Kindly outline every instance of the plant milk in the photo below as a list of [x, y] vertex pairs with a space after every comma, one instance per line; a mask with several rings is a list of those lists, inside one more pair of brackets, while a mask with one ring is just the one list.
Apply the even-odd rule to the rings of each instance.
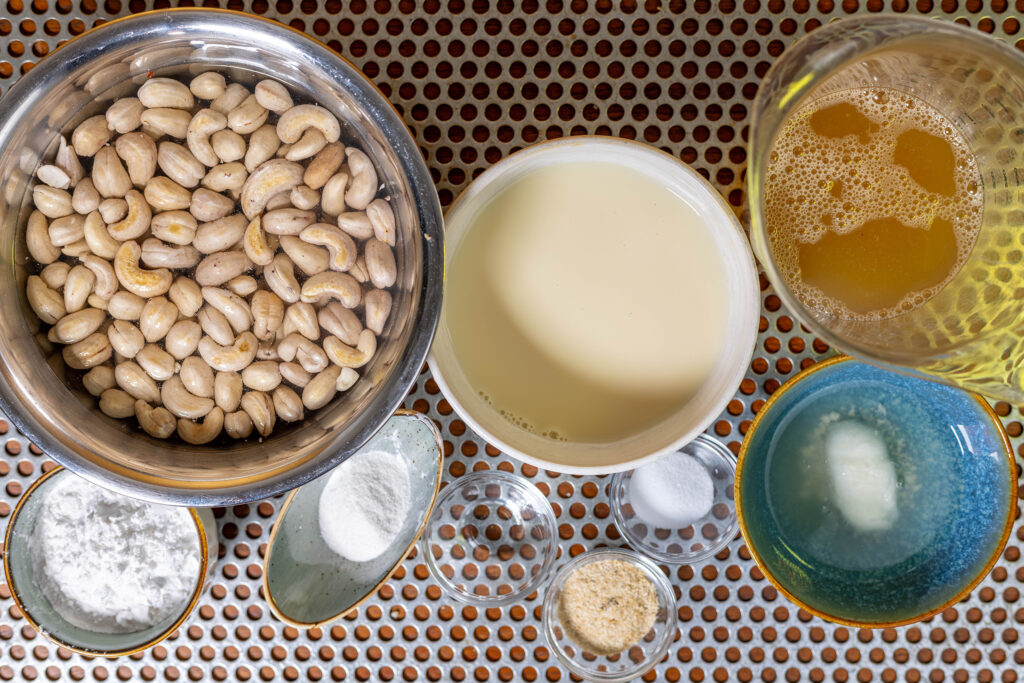
[[508, 184], [475, 217], [448, 262], [444, 324], [468, 383], [511, 423], [548, 438], [594, 443], [620, 440], [663, 421], [684, 406], [705, 382], [725, 345], [728, 305], [725, 263], [710, 230], [694, 209], [656, 179], [615, 163], [562, 163], [535, 170]]

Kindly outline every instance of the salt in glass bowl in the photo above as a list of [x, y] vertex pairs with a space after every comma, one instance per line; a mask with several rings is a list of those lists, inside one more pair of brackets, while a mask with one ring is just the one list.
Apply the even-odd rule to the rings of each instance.
[[[677, 633], [676, 593], [666, 574], [650, 559], [628, 549], [616, 548], [599, 548], [582, 554], [572, 559], [559, 569], [549, 585], [544, 598], [542, 612], [542, 627], [549, 646], [560, 663], [574, 675], [593, 681], [604, 683], [621, 683], [642, 676], [664, 658]], [[636, 644], [624, 651], [613, 655], [600, 656], [585, 651], [565, 634], [558, 613], [562, 590], [569, 577], [583, 565], [605, 560], [617, 560], [626, 562], [641, 570], [654, 586], [658, 604], [655, 620], [649, 632]]]
[[705, 468], [714, 486], [713, 503], [707, 514], [688, 525], [663, 528], [641, 516], [631, 500], [630, 485], [635, 470], [619, 473], [613, 476], [610, 486], [610, 503], [616, 527], [633, 548], [659, 561], [671, 564], [686, 564], [699, 562], [715, 555], [736, 537], [739, 529], [734, 498], [735, 457], [722, 443], [702, 433], [678, 452], [664, 457], [692, 457]]
[[29, 542], [44, 495], [61, 477], [78, 476], [69, 470], [58, 466], [44, 474], [31, 485], [19, 500], [11, 516], [4, 540], [3, 566], [5, 578], [16, 606], [35, 630], [59, 646], [84, 655], [104, 657], [117, 657], [131, 655], [150, 648], [168, 637], [185, 621], [195, 608], [211, 575], [218, 556], [217, 524], [210, 509], [204, 508], [187, 508], [195, 525], [200, 551], [200, 573], [196, 578], [195, 589], [180, 611], [145, 629], [136, 632], [111, 634], [88, 631], [68, 622], [53, 607], [34, 582]]
[[519, 476], [499, 471], [478, 471], [465, 476], [448, 485], [439, 496], [420, 543], [420, 553], [432, 576], [449, 595], [459, 601], [485, 607], [494, 607], [512, 603], [537, 591], [551, 570], [558, 554], [558, 537], [554, 512], [546, 497], [531, 483]]

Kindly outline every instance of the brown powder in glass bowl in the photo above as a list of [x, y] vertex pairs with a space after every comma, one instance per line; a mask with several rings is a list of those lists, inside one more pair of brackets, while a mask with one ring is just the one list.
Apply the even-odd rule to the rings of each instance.
[[567, 636], [584, 650], [596, 655], [612, 655], [627, 649], [641, 640], [650, 630], [656, 618], [658, 602], [654, 585], [640, 568], [622, 560], [601, 560], [580, 566], [566, 580], [561, 591], [558, 609], [559, 618]]

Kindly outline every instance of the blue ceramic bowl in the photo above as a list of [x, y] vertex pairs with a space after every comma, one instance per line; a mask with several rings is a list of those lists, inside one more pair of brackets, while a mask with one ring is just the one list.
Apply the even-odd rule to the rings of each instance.
[[[981, 397], [951, 387], [887, 371], [842, 356], [814, 365], [782, 386], [760, 410], [739, 453], [735, 485], [739, 525], [753, 557], [768, 579], [796, 604], [825, 619], [854, 626], [888, 627], [924, 619], [962, 599], [987, 573], [998, 558], [1012, 528], [1017, 475], [1009, 441], [996, 415]], [[869, 428], [886, 446], [889, 474], [874, 468], [866, 479], [871, 510], [842, 504], [858, 481], [856, 473], [839, 465], [850, 462], [835, 447], [827, 456], [826, 436], [836, 423], [851, 419]], [[845, 447], [853, 443], [832, 433], [831, 442]]]

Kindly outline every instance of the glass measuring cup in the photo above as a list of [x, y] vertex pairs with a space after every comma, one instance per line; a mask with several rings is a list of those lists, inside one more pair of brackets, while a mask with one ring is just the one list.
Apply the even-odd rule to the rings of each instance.
[[[811, 33], [787, 50], [767, 74], [754, 104], [748, 184], [751, 207], [751, 238], [754, 250], [782, 301], [807, 327], [828, 343], [866, 360], [1019, 403], [1024, 401], [1024, 160], [1019, 159], [1024, 137], [1024, 56], [999, 41], [959, 25], [928, 19], [900, 17], [870, 17], [836, 21]], [[977, 189], [983, 200], [981, 225], [969, 254], [957, 273], [931, 298], [901, 314], [874, 320], [856, 319], [819, 307], [797, 291], [773, 252], [773, 227], [766, 218], [766, 184], [771, 152], [779, 135], [802, 107], [826, 95], [854, 88], [883, 88], [916, 97], [942, 114], [968, 146], [978, 165]], [[914, 259], [912, 252], [899, 258]]]

